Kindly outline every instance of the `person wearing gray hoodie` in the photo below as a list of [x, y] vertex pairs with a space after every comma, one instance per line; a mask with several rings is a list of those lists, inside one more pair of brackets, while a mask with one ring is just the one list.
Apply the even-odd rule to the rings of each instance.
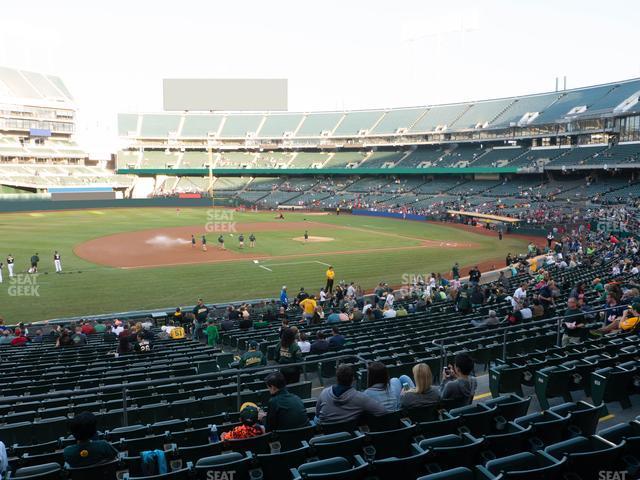
[[473, 360], [467, 353], [460, 353], [455, 356], [454, 362], [454, 366], [449, 365], [444, 371], [443, 380], [440, 386], [441, 398], [444, 401], [450, 403], [449, 408], [455, 408], [472, 404], [477, 386], [477, 382], [475, 377], [471, 376], [474, 366]]
[[363, 414], [369, 414], [377, 416], [387, 413], [386, 408], [379, 402], [363, 393], [358, 391], [352, 386], [354, 379], [354, 371], [352, 366], [348, 364], [341, 364], [336, 371], [337, 384], [324, 389], [319, 395], [316, 406], [316, 418], [318, 423], [323, 424], [337, 423], [357, 420]]

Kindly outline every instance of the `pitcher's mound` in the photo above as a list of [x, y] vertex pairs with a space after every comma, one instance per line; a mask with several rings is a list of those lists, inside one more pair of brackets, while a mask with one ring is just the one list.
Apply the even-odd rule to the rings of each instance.
[[[327, 242], [334, 241], [335, 239], [331, 237], [330, 237], [308, 236], [308, 243]], [[297, 241], [304, 242], [304, 236], [300, 236], [298, 237], [294, 237], [293, 240]]]

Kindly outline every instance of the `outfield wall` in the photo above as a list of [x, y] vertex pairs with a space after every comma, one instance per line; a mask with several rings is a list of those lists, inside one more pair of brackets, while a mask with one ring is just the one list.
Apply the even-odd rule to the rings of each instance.
[[[50, 199], [24, 200], [26, 199], [6, 200], [0, 200], [0, 212], [6, 212], [62, 210], [85, 209], [120, 208], [151, 207], [180, 208], [197, 207], [212, 207], [212, 198], [183, 198], [171, 197], [169, 198], [131, 199], [110, 199], [88, 200], [60, 200], [54, 201]], [[239, 205], [232, 199], [226, 198], [215, 198], [213, 204], [215, 206], [222, 206], [231, 207]]]

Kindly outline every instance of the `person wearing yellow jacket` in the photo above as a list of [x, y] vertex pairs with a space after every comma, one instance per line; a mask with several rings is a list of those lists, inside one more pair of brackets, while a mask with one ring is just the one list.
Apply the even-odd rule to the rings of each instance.
[[333, 284], [334, 284], [335, 272], [333, 268], [333, 266], [329, 266], [327, 271], [326, 272], [326, 285], [325, 290], [328, 294], [332, 294]]

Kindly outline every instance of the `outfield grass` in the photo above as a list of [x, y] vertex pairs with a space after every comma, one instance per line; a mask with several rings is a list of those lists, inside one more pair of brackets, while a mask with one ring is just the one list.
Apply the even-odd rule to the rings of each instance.
[[[16, 271], [26, 271], [31, 254], [38, 252], [41, 258], [41, 272], [36, 279], [38, 296], [23, 295], [15, 296], [11, 293], [32, 293], [32, 288], [17, 289], [16, 281], [8, 281], [6, 266], [3, 270], [4, 282], [0, 291], [0, 315], [10, 322], [26, 322], [63, 317], [193, 304], [199, 296], [210, 302], [277, 296], [281, 286], [286, 283], [292, 296], [301, 286], [316, 292], [324, 283], [325, 263], [334, 265], [338, 279], [353, 280], [370, 290], [382, 279], [392, 285], [401, 285], [404, 274], [425, 274], [429, 272], [447, 272], [455, 261], [467, 266], [482, 260], [503, 258], [506, 254], [524, 251], [526, 242], [507, 236], [500, 242], [495, 238], [428, 223], [348, 215], [308, 216], [304, 214], [286, 214], [288, 221], [308, 220], [324, 223], [327, 227], [310, 229], [310, 235], [333, 237], [336, 241], [304, 245], [291, 239], [304, 233], [281, 230], [257, 233], [258, 245], [254, 251], [244, 250], [245, 259], [229, 262], [126, 270], [96, 265], [73, 255], [73, 247], [84, 241], [120, 232], [176, 226], [204, 226], [211, 218], [207, 209], [182, 209], [178, 216], [173, 208], [150, 208], [146, 209], [115, 209], [1, 214], [0, 219], [0, 259], [4, 260], [10, 252], [16, 259]], [[416, 247], [421, 239], [473, 243], [475, 248], [455, 249], [428, 248], [362, 253], [336, 254], [331, 252], [392, 247]], [[234, 213], [234, 221], [242, 223], [271, 221], [279, 225], [271, 213]], [[53, 275], [53, 250], [59, 250], [63, 259], [64, 275]], [[256, 254], [278, 256], [291, 255], [295, 257], [265, 260], [257, 265], [251, 259]], [[237, 250], [237, 243], [227, 239], [228, 248]], [[208, 239], [212, 245], [217, 235], [212, 233]]]

